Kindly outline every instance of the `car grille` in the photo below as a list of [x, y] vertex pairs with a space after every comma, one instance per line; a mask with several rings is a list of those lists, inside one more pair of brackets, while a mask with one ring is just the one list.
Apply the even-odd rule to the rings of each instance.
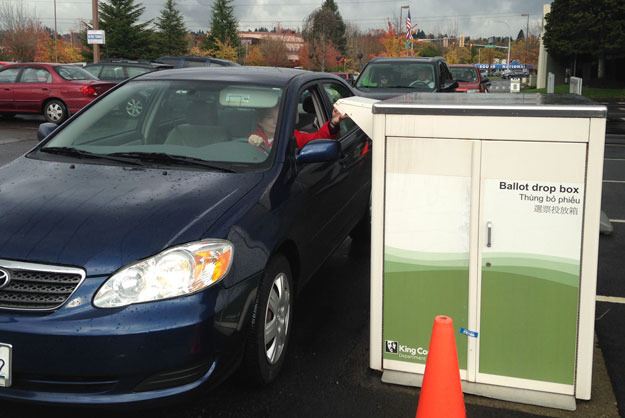
[[84, 273], [80, 269], [24, 263], [0, 260], [0, 274], [3, 270], [10, 278], [8, 282], [0, 281], [0, 309], [25, 310], [39, 311], [44, 310], [53, 310], [63, 305], [77, 288], [84, 278]]

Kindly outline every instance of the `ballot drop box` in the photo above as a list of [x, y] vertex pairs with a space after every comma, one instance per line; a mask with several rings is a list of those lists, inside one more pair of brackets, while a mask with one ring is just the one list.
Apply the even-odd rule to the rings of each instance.
[[369, 134], [373, 143], [370, 368], [383, 371], [384, 382], [420, 386], [425, 367], [434, 316], [441, 314], [453, 317], [461, 379], [466, 393], [566, 409], [575, 409], [575, 399], [590, 399], [593, 350], [597, 262], [606, 108], [579, 97], [512, 94], [413, 94], [379, 102], [357, 97], [340, 101], [338, 106]]

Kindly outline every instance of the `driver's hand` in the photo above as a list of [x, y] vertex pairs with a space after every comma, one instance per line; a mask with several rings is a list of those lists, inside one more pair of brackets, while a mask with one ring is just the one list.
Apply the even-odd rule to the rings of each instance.
[[333, 107], [332, 116], [331, 120], [332, 120], [333, 125], [335, 125], [335, 126], [339, 124], [341, 120], [348, 118], [348, 115], [340, 112], [336, 107]]
[[248, 143], [255, 146], [260, 147], [264, 144], [264, 142], [263, 138], [255, 134], [251, 134], [248, 139]]

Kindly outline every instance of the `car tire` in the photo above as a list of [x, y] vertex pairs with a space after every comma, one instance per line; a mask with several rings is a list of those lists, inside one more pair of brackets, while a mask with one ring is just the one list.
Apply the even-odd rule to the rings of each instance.
[[286, 355], [292, 327], [294, 290], [290, 265], [287, 259], [281, 255], [276, 255], [270, 259], [264, 272], [262, 281], [258, 288], [250, 325], [248, 329], [244, 361], [244, 372], [249, 383], [255, 386], [265, 385], [275, 380], [283, 366]]
[[66, 105], [62, 101], [54, 99], [45, 103], [43, 110], [43, 115], [46, 121], [52, 123], [59, 124], [63, 122], [68, 117], [68, 113]]

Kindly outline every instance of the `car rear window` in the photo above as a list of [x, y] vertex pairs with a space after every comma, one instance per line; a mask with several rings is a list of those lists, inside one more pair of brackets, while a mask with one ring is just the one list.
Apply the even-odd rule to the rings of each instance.
[[68, 80], [97, 80], [98, 78], [94, 76], [87, 71], [82, 68], [73, 66], [56, 66], [55, 70], [63, 79]]

